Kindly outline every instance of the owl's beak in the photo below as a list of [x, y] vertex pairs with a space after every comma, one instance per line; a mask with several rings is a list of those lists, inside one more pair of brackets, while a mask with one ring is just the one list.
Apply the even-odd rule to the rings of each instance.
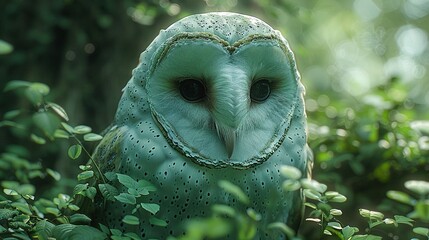
[[236, 143], [236, 135], [235, 130], [234, 132], [228, 133], [225, 135], [223, 137], [224, 142], [225, 146], [228, 156], [228, 158], [232, 158], [230, 157], [233, 155], [235, 143]]
[[237, 139], [237, 133], [236, 129], [229, 127], [222, 127], [218, 125], [216, 125], [216, 127], [218, 134], [219, 138], [224, 142], [225, 147], [228, 158], [231, 158], [234, 152], [235, 147]]

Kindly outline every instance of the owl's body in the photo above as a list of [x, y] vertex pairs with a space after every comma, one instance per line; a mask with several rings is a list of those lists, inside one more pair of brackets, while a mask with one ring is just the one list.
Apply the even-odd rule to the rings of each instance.
[[[284, 192], [281, 186], [283, 179], [279, 170], [281, 165], [292, 165], [304, 172], [308, 171], [305, 115], [303, 101], [303, 90], [292, 53], [285, 39], [276, 31], [258, 19], [242, 15], [229, 13], [211, 13], [190, 16], [174, 24], [160, 34], [142, 54], [139, 65], [133, 72], [133, 77], [125, 88], [113, 126], [97, 149], [94, 157], [104, 172], [110, 171], [126, 174], [138, 180], [143, 179], [152, 183], [158, 189], [149, 195], [145, 201], [161, 205], [156, 217], [167, 220], [168, 227], [155, 226], [149, 223], [150, 213], [139, 215], [141, 225], [131, 230], [138, 232], [144, 239], [154, 238], [165, 239], [168, 235], [182, 235], [182, 223], [189, 218], [207, 216], [210, 212], [210, 206], [216, 203], [225, 203], [238, 208], [244, 207], [231, 196], [220, 189], [218, 185], [219, 180], [226, 180], [240, 187], [250, 198], [249, 206], [262, 215], [261, 226], [265, 226], [269, 223], [279, 221], [295, 226], [299, 224], [302, 202], [299, 192]], [[124, 229], [122, 219], [127, 212], [125, 204], [107, 202], [105, 219], [111, 228]], [[258, 239], [280, 239], [280, 235], [274, 237], [265, 229], [258, 229]]]

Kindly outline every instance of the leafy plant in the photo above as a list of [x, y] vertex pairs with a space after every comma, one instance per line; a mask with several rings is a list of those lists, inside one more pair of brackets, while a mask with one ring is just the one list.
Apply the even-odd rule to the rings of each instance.
[[[91, 223], [91, 218], [84, 214], [79, 212], [80, 208], [75, 201], [79, 196], [83, 196], [93, 202], [97, 191], [94, 187], [89, 185], [89, 180], [94, 177], [93, 165], [80, 165], [81, 172], [77, 176], [78, 183], [75, 187], [72, 195], [59, 193], [54, 198], [50, 199], [35, 196], [37, 188], [33, 183], [35, 179], [49, 176], [58, 182], [62, 179], [59, 173], [49, 168], [45, 168], [39, 163], [35, 163], [21, 156], [21, 148], [14, 147], [0, 156], [0, 175], [9, 177], [2, 177], [1, 185], [4, 193], [0, 197], [0, 237], [5, 238], [10, 237], [20, 239], [28, 239], [32, 238], [45, 239], [51, 237], [62, 239], [66, 236], [80, 236], [84, 239], [102, 239], [107, 235], [99, 230], [90, 226], [82, 226]], [[71, 159], [77, 159], [83, 151], [90, 160], [90, 154], [82, 142], [91, 142], [101, 140], [101, 136], [91, 132], [91, 128], [81, 125], [74, 127], [67, 124], [68, 117], [65, 111], [60, 105], [45, 100], [50, 91], [48, 86], [42, 83], [33, 83], [22, 81], [11, 81], [5, 86], [5, 91], [15, 91], [20, 93], [31, 103], [34, 110], [13, 110], [5, 113], [5, 120], [0, 122], [0, 126], [6, 126], [22, 131], [27, 138], [36, 144], [43, 145], [62, 139], [72, 139], [75, 143], [68, 148], [68, 154]], [[9, 174], [14, 171], [14, 175]]]

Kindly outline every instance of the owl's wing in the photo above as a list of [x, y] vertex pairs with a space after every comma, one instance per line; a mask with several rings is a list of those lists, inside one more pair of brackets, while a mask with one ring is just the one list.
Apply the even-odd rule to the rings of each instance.
[[[119, 127], [114, 125], [107, 129], [102, 140], [96, 148], [92, 157], [93, 163], [97, 165], [96, 167], [103, 173], [109, 172], [114, 170], [118, 168], [120, 164], [121, 144], [123, 140], [124, 134], [126, 131], [126, 126]], [[99, 177], [101, 181], [101, 177], [99, 176]]]
[[[294, 194], [292, 203], [295, 205], [292, 207], [288, 218], [287, 225], [296, 231], [298, 230], [304, 216], [305, 208], [304, 204], [305, 202], [305, 198], [302, 192], [303, 191], [295, 191]], [[305, 146], [305, 150], [306, 166], [305, 171], [307, 175], [306, 177], [310, 179], [311, 179], [314, 159], [313, 158], [313, 153], [311, 149], [308, 145]]]
[[[104, 137], [95, 150], [89, 163], [93, 168], [96, 177], [89, 183], [89, 187], [93, 187], [98, 188], [98, 184], [107, 182], [104, 178], [103, 174], [109, 171], [112, 171], [119, 166], [120, 162], [120, 147], [124, 133], [126, 127], [118, 127], [114, 125], [105, 130]], [[103, 199], [98, 192], [93, 202], [88, 198], [80, 195], [76, 196], [76, 204], [81, 207], [81, 211], [89, 215], [96, 216], [98, 211], [99, 211], [103, 208], [104, 204]]]

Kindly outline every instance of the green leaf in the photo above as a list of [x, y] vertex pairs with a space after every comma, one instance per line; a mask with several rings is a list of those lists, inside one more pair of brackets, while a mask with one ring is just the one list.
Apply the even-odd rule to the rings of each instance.
[[135, 217], [137, 216], [130, 215], [126, 215], [122, 220], [122, 222], [123, 222], [130, 225], [139, 225], [140, 223], [139, 218]]
[[100, 223], [98, 224], [99, 226], [99, 228], [103, 233], [108, 234], [110, 233], [110, 231], [108, 227]]
[[395, 221], [399, 224], [404, 224], [408, 225], [412, 227], [413, 226], [412, 222], [414, 222], [414, 220], [410, 218], [404, 216], [396, 215], [394, 217]]
[[67, 239], [71, 239], [88, 240], [101, 239], [107, 239], [107, 238], [106, 234], [95, 228], [90, 226], [82, 225], [78, 225], [71, 231], [70, 238]]
[[218, 215], [224, 215], [232, 218], [233, 217], [237, 214], [236, 213], [235, 209], [229, 206], [221, 204], [213, 204], [211, 208], [214, 213]]
[[27, 128], [22, 124], [17, 123], [13, 121], [4, 120], [6, 121], [0, 121], [0, 127], [11, 127], [23, 130], [24, 130]]
[[420, 235], [427, 237], [429, 237], [429, 228], [421, 227], [415, 227], [417, 228], [413, 228], [413, 232]]
[[91, 171], [86, 171], [80, 173], [80, 175], [79, 173], [77, 177], [78, 181], [81, 181], [89, 179], [93, 177], [94, 175], [94, 173], [91, 169]]
[[18, 80], [14, 80], [7, 83], [4, 89], [4, 91], [9, 91], [14, 90], [20, 88], [29, 87], [31, 84], [31, 82]]
[[131, 238], [133, 240], [141, 240], [141, 237], [135, 233], [131, 232], [127, 232], [129, 233], [125, 233], [124, 236]]
[[15, 181], [2, 181], [1, 184], [2, 187], [5, 188], [15, 190], [19, 188], [20, 184], [19, 182]]
[[148, 203], [141, 203], [142, 208], [153, 214], [155, 214], [160, 210], [160, 206], [158, 204]]
[[87, 183], [85, 184], [78, 184], [74, 187], [73, 194], [76, 195], [81, 194], [79, 195], [84, 195], [85, 190], [89, 189], [88, 188], [88, 184]]
[[52, 230], [52, 237], [53, 237], [57, 239], [69, 239], [68, 237], [70, 233], [76, 226], [71, 224], [62, 224], [55, 226]]
[[62, 178], [61, 177], [60, 173], [49, 168], [47, 168], [46, 171], [48, 174], [49, 175], [55, 180], [58, 181]]
[[368, 209], [359, 209], [359, 212], [362, 217], [368, 218], [372, 220], [382, 221], [385, 215], [380, 212], [367, 210]]
[[128, 204], [136, 204], [136, 200], [135, 196], [132, 195], [128, 193], [121, 193], [118, 195], [113, 197], [117, 200], [123, 203]]
[[69, 118], [66, 112], [61, 106], [57, 104], [52, 102], [48, 102], [46, 105], [46, 107], [51, 109], [60, 117], [66, 121], [69, 121]]
[[425, 200], [418, 201], [416, 205], [415, 206], [415, 212], [419, 219], [423, 220], [424, 221], [428, 221], [429, 223], [429, 199]]
[[344, 202], [348, 199], [345, 196], [337, 192], [333, 191], [329, 191], [325, 193], [325, 195], [326, 199], [330, 202], [337, 202], [339, 203]]
[[10, 53], [13, 51], [13, 46], [7, 42], [6, 41], [0, 40], [0, 55], [2, 55]]
[[382, 237], [373, 235], [356, 235], [351, 238], [353, 240], [382, 240]]
[[110, 233], [111, 232], [113, 236], [121, 236], [122, 235], [122, 231], [121, 231], [117, 229], [110, 229]]
[[328, 222], [327, 226], [332, 227], [334, 229], [338, 230], [342, 230], [342, 227], [340, 223], [336, 222]]
[[246, 211], [247, 215], [253, 220], [256, 221], [260, 221], [262, 217], [261, 214], [257, 213], [254, 209], [250, 208], [249, 207]]
[[60, 214], [60, 210], [58, 208], [48, 207], [46, 208], [45, 209], [46, 213], [49, 213], [54, 215], [55, 216], [59, 216]]
[[411, 128], [419, 132], [423, 135], [429, 135], [429, 121], [425, 120], [415, 120], [417, 121], [412, 121], [410, 124]]
[[89, 224], [91, 221], [91, 219], [87, 216], [84, 214], [77, 213], [75, 214], [74, 214], [69, 217], [70, 221], [70, 223], [75, 224]]
[[138, 182], [129, 176], [124, 174], [120, 174], [118, 173], [116, 174], [119, 182], [123, 185], [128, 188], [136, 188], [136, 187], [138, 184]]
[[342, 215], [342, 211], [338, 209], [330, 209], [330, 214], [334, 216], [338, 216]]
[[393, 224], [397, 226], [397, 224], [395, 220], [390, 218], [386, 218], [382, 221], [386, 224]]
[[38, 144], [42, 145], [46, 143], [46, 140], [45, 139], [34, 134], [31, 134], [30, 137], [32, 141]]
[[61, 124], [66, 131], [71, 134], [75, 133], [74, 132], [74, 128], [68, 124], [64, 122], [61, 122]]
[[38, 239], [45, 240], [49, 239], [49, 235], [50, 236], [55, 225], [45, 219], [37, 222], [34, 229], [38, 238]]
[[304, 205], [312, 209], [317, 209], [317, 205], [314, 204], [309, 202], [305, 202], [305, 204]]
[[89, 187], [85, 192], [85, 196], [92, 200], [94, 200], [95, 197], [97, 193], [97, 191], [95, 187]]
[[3, 191], [6, 195], [11, 196], [17, 196], [19, 195], [17, 191], [10, 189], [5, 188], [4, 190], [3, 188]]
[[56, 129], [54, 133], [54, 137], [60, 139], [68, 139], [70, 137], [69, 133], [64, 130], [60, 129]]
[[68, 152], [68, 156], [72, 159], [76, 159], [81, 155], [82, 151], [82, 146], [78, 144], [74, 145], [73, 145], [69, 147]]
[[86, 171], [92, 169], [92, 166], [90, 165], [79, 165], [79, 169], [83, 170], [81, 171]]
[[86, 134], [91, 132], [92, 130], [89, 126], [81, 125], [75, 127], [74, 128], [73, 132], [77, 134]]
[[107, 200], [114, 201], [114, 196], [118, 195], [119, 193], [116, 187], [113, 186], [109, 184], [99, 184], [98, 186], [103, 197]]
[[327, 190], [327, 186], [324, 184], [317, 182], [316, 180], [304, 178], [300, 180], [301, 184], [301, 186], [305, 189], [310, 189], [317, 192], [322, 193], [323, 193]]
[[166, 221], [163, 220], [152, 216], [149, 220], [150, 224], [152, 224], [156, 226], [164, 227], [168, 225]]
[[45, 96], [49, 94], [50, 90], [49, 86], [46, 85], [46, 84], [38, 82], [33, 82], [35, 83], [30, 83], [32, 84], [28, 87], [32, 90], [38, 92], [42, 95]]
[[46, 96], [49, 92], [50, 91], [49, 87], [45, 84], [35, 82], [37, 83], [31, 83], [29, 87], [25, 89], [25, 91], [24, 93], [27, 99], [32, 103], [37, 106], [38, 106], [42, 105], [44, 96]]
[[0, 209], [0, 220], [7, 220], [19, 214], [19, 211], [15, 210], [5, 209]]
[[387, 197], [396, 201], [413, 206], [415, 204], [416, 200], [411, 197], [406, 193], [399, 191], [394, 191], [392, 190], [387, 192]]
[[330, 213], [330, 211], [332, 208], [329, 204], [325, 203], [324, 203], [324, 201], [321, 202], [317, 204], [317, 209], [321, 211], [327, 215], [331, 214]]
[[8, 119], [9, 120], [14, 118], [18, 116], [21, 112], [21, 110], [13, 110], [6, 112], [4, 115], [4, 119]]
[[405, 185], [406, 188], [420, 195], [424, 195], [429, 194], [429, 182], [424, 181], [410, 180], [411, 181], [406, 181], [404, 185]]
[[303, 193], [305, 197], [306, 197], [310, 199], [321, 201], [321, 194], [319, 192], [312, 189], [304, 189]]
[[88, 142], [94, 141], [98, 141], [102, 139], [103, 137], [100, 135], [93, 133], [89, 133], [84, 135], [84, 140]]
[[[22, 222], [9, 222], [9, 226], [10, 228], [21, 229], [26, 229], [28, 230], [32, 227], [27, 224]], [[21, 236], [24, 237], [26, 236], [22, 234]]]
[[80, 210], [80, 207], [74, 204], [70, 204], [66, 207], [69, 207], [67, 208], [73, 211], [77, 211]]
[[272, 223], [267, 226], [269, 230], [270, 229], [277, 230], [283, 233], [290, 238], [293, 238], [291, 237], [295, 236], [295, 231], [291, 228], [285, 224], [281, 222], [275, 222], [273, 223]]
[[104, 175], [108, 181], [113, 181], [117, 179], [117, 174], [113, 172], [108, 172], [104, 173]]
[[96, 228], [84, 225], [62, 224], [54, 227], [52, 231], [52, 237], [53, 237], [57, 239], [74, 239], [85, 240], [102, 239], [106, 239], [107, 235]]
[[39, 106], [42, 104], [43, 100], [43, 95], [40, 93], [29, 88], [27, 88], [24, 93], [25, 93], [25, 97], [34, 105]]
[[290, 166], [285, 165], [280, 167], [280, 173], [285, 177], [289, 179], [296, 180], [300, 179], [302, 176], [302, 174], [300, 170], [295, 167], [291, 166]]
[[36, 201], [35, 205], [38, 209], [42, 210], [46, 208], [47, 207], [53, 207], [57, 206], [53, 203], [53, 201], [42, 198], [37, 201]]
[[230, 182], [225, 180], [222, 180], [218, 182], [219, 187], [221, 187], [224, 191], [229, 193], [235, 197], [241, 202], [247, 205], [250, 203], [248, 196], [243, 192], [241, 188], [235, 185]]
[[36, 190], [34, 186], [30, 184], [23, 184], [19, 185], [15, 190], [21, 195], [32, 195], [34, 194]]
[[53, 201], [58, 207], [59, 209], [63, 209], [66, 208], [69, 203], [71, 199], [69, 195], [65, 194], [60, 194], [62, 193], [58, 194], [57, 198], [54, 198]]
[[128, 188], [128, 192], [133, 195], [138, 197], [141, 195], [148, 195], [150, 191], [155, 191], [156, 189], [154, 185], [153, 185], [149, 182], [145, 180], [141, 179], [138, 181], [135, 180], [129, 176], [124, 174], [118, 174], [120, 173], [116, 174], [119, 182], [123, 185]]
[[288, 179], [283, 182], [282, 186], [285, 191], [295, 191], [301, 188], [301, 185], [299, 181], [294, 179]]
[[343, 230], [341, 230], [343, 234], [344, 238], [344, 239], [348, 240], [349, 239], [357, 232], [358, 232], [358, 229], [348, 226], [345, 227], [341, 229]]
[[[189, 235], [189, 239], [227, 239], [227, 234], [232, 232], [233, 227], [229, 221], [225, 221], [225, 219], [217, 218], [210, 218], [200, 219], [199, 218], [188, 221], [187, 226], [188, 231], [186, 235]], [[238, 233], [239, 236], [235, 239], [254, 239], [249, 236], [255, 227], [252, 226], [245, 226], [242, 232]]]

